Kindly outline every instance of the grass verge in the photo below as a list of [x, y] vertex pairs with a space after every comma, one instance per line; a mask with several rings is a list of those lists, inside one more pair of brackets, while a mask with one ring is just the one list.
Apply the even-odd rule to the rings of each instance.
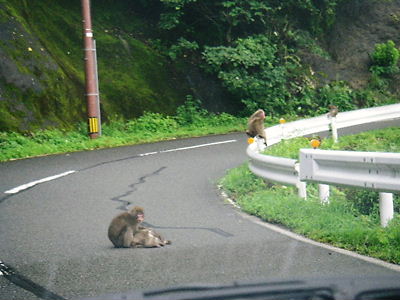
[[[395, 195], [395, 216], [385, 229], [380, 226], [379, 217], [378, 196], [376, 192], [356, 189], [331, 187], [330, 205], [322, 205], [318, 197], [318, 191], [316, 185], [308, 184], [307, 188], [308, 196], [307, 201], [298, 197], [295, 188], [279, 185], [267, 184], [249, 171], [247, 163], [237, 168], [231, 170], [220, 180], [220, 184], [228, 195], [247, 213], [255, 215], [268, 222], [282, 225], [297, 233], [308, 237], [312, 239], [393, 263], [400, 264], [400, 203], [398, 195]], [[399, 128], [389, 128], [341, 138], [340, 143], [333, 146], [335, 149], [379, 151], [392, 151], [400, 149]], [[282, 143], [270, 148], [267, 154], [297, 158], [298, 149], [304, 147], [310, 147], [307, 139], [299, 138]], [[323, 141], [323, 145], [328, 148], [330, 141], [328, 139]]]
[[14, 132], [0, 132], [0, 161], [43, 155], [104, 148], [153, 142], [172, 139], [217, 134], [222, 134], [233, 132], [244, 131], [246, 126], [246, 119], [234, 117], [228, 114], [215, 115], [211, 114], [196, 117], [195, 119], [185, 120], [173, 117], [165, 116], [155, 113], [146, 113], [141, 117], [132, 121], [114, 120], [102, 125], [102, 136], [92, 140], [88, 138], [86, 123], [78, 124], [74, 130], [68, 131], [58, 129], [44, 130], [39, 130], [23, 134]]

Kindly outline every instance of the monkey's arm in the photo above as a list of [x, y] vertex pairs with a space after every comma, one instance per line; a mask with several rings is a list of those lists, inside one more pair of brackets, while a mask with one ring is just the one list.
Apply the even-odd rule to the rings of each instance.
[[133, 232], [131, 228], [127, 228], [123, 235], [123, 247], [127, 248], [134, 247], [134, 239]]

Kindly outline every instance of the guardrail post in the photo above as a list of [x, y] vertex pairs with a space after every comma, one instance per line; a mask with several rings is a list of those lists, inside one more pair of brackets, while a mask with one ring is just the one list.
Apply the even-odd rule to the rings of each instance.
[[323, 184], [318, 184], [319, 193], [319, 197], [321, 201], [322, 204], [329, 204], [330, 189], [329, 185]]
[[298, 190], [298, 196], [304, 199], [308, 198], [307, 197], [306, 184], [306, 182], [299, 181], [296, 186], [297, 186]]
[[331, 117], [330, 120], [330, 125], [332, 133], [332, 137], [335, 144], [336, 143], [338, 142], [338, 137], [336, 121], [336, 117]]
[[258, 149], [260, 152], [265, 150], [266, 148], [266, 144], [265, 146], [266, 141], [262, 138], [256, 137], [255, 138], [257, 145]]
[[281, 119], [280, 122], [281, 135], [281, 139], [284, 139], [285, 135], [285, 125], [284, 125], [285, 123], [283, 119]]
[[381, 225], [382, 227], [386, 227], [391, 219], [393, 219], [393, 194], [391, 193], [386, 193], [383, 192], [379, 193], [379, 199], [380, 217]]

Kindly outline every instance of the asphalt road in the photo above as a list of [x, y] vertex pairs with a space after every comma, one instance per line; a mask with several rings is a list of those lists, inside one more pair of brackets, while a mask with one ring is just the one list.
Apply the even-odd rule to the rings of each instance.
[[[0, 164], [0, 260], [4, 265], [0, 269], [0, 299], [39, 299], [29, 289], [33, 290], [38, 295], [43, 291], [41, 298], [55, 299], [57, 295], [69, 299], [141, 289], [151, 289], [195, 283], [217, 284], [238, 281], [246, 281], [300, 277], [365, 276], [370, 275], [400, 277], [400, 273], [382, 266], [291, 238], [264, 227], [241, 214], [221, 197], [215, 183], [227, 170], [246, 162], [246, 138], [244, 134], [224, 135], [164, 142], [158, 143], [19, 160]], [[147, 223], [172, 241], [172, 245], [157, 249], [114, 249], [107, 237], [107, 228], [112, 218], [131, 204], [145, 207]], [[59, 174], [67, 174], [62, 177], [30, 186], [25, 184]], [[12, 268], [11, 275], [6, 275], [7, 268]], [[12, 190], [18, 186], [22, 190]]]

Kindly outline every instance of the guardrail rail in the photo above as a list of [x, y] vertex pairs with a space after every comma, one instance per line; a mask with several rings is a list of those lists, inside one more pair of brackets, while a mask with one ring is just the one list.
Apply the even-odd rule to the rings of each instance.
[[[254, 174], [270, 181], [291, 185], [295, 185], [298, 189], [300, 197], [306, 198], [306, 182], [315, 182], [319, 184], [319, 191], [321, 202], [329, 203], [329, 184], [351, 186], [376, 190], [380, 192], [380, 206], [381, 224], [384, 228], [393, 217], [393, 192], [400, 192], [400, 153], [386, 153], [342, 151], [332, 151], [313, 149], [300, 149], [300, 161], [286, 158], [265, 155], [260, 153], [263, 149], [256, 142], [249, 145], [247, 149], [247, 154], [250, 159], [249, 168]], [[283, 139], [287, 139], [319, 133], [329, 133], [333, 128], [338, 129], [361, 125], [369, 123], [393, 120], [400, 120], [400, 104], [383, 106], [339, 113], [336, 118], [329, 118], [325, 115], [317, 117], [273, 126], [266, 129], [267, 141], [268, 146], [279, 142]]]

